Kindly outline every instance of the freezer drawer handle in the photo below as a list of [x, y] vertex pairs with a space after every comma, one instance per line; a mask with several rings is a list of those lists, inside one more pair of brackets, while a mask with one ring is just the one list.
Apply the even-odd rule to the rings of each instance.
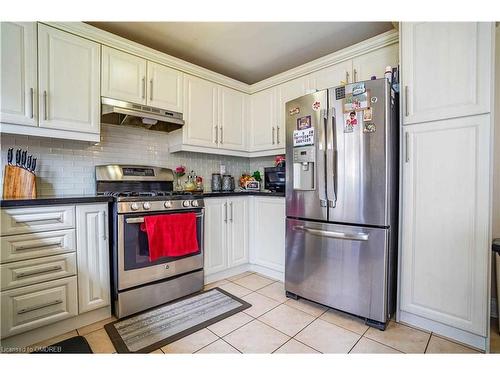
[[306, 232], [317, 236], [333, 238], [347, 240], [364, 241], [368, 241], [369, 234], [365, 233], [354, 233], [354, 234], [338, 232], [321, 230], [317, 229], [307, 228], [303, 226], [294, 226], [292, 229]]

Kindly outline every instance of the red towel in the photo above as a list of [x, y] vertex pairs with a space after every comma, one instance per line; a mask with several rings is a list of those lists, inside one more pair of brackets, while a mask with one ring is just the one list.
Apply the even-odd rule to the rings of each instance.
[[148, 240], [150, 261], [154, 261], [162, 257], [176, 257], [198, 252], [199, 249], [197, 240], [196, 217], [196, 213], [184, 213], [180, 214], [171, 214], [144, 216], [144, 222], [141, 226], [141, 230], [147, 233]]

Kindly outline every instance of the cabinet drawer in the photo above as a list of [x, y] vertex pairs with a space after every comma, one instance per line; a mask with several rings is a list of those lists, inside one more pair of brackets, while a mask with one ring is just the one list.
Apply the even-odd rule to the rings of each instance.
[[43, 282], [62, 278], [75, 275], [76, 273], [76, 253], [58, 255], [4, 264], [0, 266], [1, 288], [2, 291], [19, 287], [31, 285]]
[[0, 258], [0, 263], [4, 263], [41, 257], [76, 251], [75, 229], [68, 229], [70, 230], [55, 231], [43, 233], [36, 233], [21, 235], [4, 237], [0, 238], [1, 249]]
[[2, 338], [14, 335], [43, 326], [77, 315], [77, 277], [74, 276], [66, 278], [1, 292], [1, 336]]
[[56, 206], [54, 207], [34, 207], [6, 209], [1, 209], [1, 236], [38, 232], [74, 228], [75, 218], [75, 210], [74, 206]]

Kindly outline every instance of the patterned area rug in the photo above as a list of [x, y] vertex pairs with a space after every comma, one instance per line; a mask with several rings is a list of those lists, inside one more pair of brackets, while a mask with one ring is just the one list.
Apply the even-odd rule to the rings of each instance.
[[219, 288], [209, 290], [174, 301], [108, 324], [104, 327], [118, 353], [148, 353], [221, 320], [250, 307], [250, 304]]

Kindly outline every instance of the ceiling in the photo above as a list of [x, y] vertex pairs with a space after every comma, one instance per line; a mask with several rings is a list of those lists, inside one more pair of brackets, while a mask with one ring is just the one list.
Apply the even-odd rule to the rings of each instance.
[[181, 59], [243, 82], [251, 84], [359, 42], [392, 29], [393, 25], [389, 22], [86, 22], [91, 25]]

